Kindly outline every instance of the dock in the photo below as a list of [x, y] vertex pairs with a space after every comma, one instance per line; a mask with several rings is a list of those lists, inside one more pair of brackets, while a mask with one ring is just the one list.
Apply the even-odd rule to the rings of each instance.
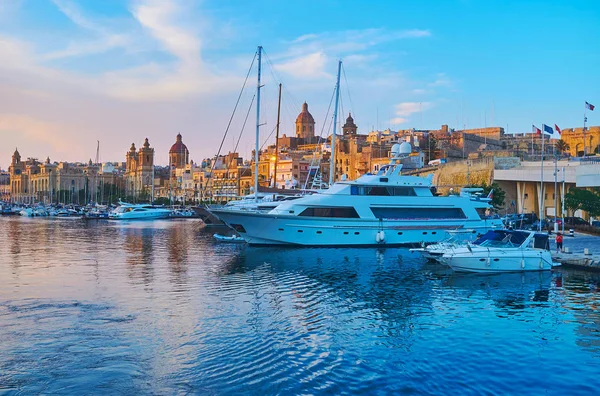
[[596, 255], [579, 253], [560, 253], [554, 254], [552, 256], [553, 261], [561, 263], [563, 267], [580, 269], [590, 271], [600, 271], [600, 255]]

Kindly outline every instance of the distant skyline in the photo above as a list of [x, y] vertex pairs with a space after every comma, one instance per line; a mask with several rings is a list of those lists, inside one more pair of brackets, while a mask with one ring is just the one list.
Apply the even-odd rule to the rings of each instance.
[[[137, 0], [0, 0], [0, 168], [7, 169], [16, 146], [23, 157], [82, 162], [95, 157], [97, 139], [101, 142], [101, 161], [123, 161], [132, 141], [138, 148], [147, 136], [156, 151], [156, 164], [168, 165], [168, 150], [180, 132], [194, 162], [215, 156], [257, 45], [265, 48], [261, 140], [270, 135], [276, 123], [277, 83], [284, 83], [281, 134], [294, 135], [294, 120], [306, 100], [316, 122], [317, 135], [332, 119], [325, 117], [335, 82], [337, 59], [343, 59], [341, 123], [351, 111], [361, 134], [376, 129], [438, 129], [443, 123], [457, 129], [500, 125], [510, 133], [531, 132], [531, 124], [556, 124], [562, 128], [583, 127], [584, 101], [600, 106], [600, 80], [596, 65], [600, 64], [600, 3], [596, 1], [376, 1], [307, 0], [300, 2], [263, 1]], [[253, 70], [222, 152], [233, 150], [256, 85], [256, 74]], [[254, 146], [255, 115], [252, 109], [237, 151], [247, 159]], [[588, 125], [600, 125], [600, 111], [588, 112]]]

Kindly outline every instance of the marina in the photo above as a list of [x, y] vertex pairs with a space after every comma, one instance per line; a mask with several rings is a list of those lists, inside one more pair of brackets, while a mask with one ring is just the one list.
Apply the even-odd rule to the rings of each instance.
[[[527, 394], [590, 394], [598, 387], [600, 343], [599, 333], [600, 275], [564, 268], [551, 271], [491, 275], [459, 274], [442, 265], [431, 263], [405, 248], [273, 248], [214, 242], [214, 227], [205, 227], [200, 220], [182, 221], [90, 222], [9, 216], [0, 218], [0, 276], [3, 280], [0, 297], [0, 391], [30, 393], [138, 393], [262, 394], [407, 392], [426, 393], [509, 393], [516, 387]], [[575, 251], [596, 241], [597, 237], [577, 236], [564, 242]], [[511, 366], [511, 381], [506, 381], [506, 369]], [[552, 373], [540, 381], [539, 372]]]
[[[316, 4], [182, 0], [129, 0], [112, 2], [0, 0], [0, 67], [0, 350], [0, 395], [593, 395], [600, 389], [600, 133], [597, 78], [593, 68], [600, 58], [595, 49], [600, 2], [513, 2], [499, 6], [489, 2], [320, 2]], [[585, 54], [585, 62], [552, 62], [575, 54]], [[546, 62], [523, 62], [531, 54]]]

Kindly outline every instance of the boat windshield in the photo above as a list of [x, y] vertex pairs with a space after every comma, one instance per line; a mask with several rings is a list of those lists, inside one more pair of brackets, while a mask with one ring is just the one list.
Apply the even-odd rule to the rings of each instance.
[[483, 247], [518, 247], [522, 245], [529, 235], [530, 234], [520, 231], [493, 230], [495, 231], [489, 231], [476, 240], [474, 243]]

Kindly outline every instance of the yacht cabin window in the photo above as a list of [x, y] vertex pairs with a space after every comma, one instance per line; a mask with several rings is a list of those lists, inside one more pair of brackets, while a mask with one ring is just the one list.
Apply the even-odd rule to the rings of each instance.
[[414, 220], [437, 219], [463, 219], [467, 218], [466, 216], [461, 208], [404, 208], [382, 207], [370, 207], [371, 210], [376, 218], [383, 219]]
[[302, 211], [298, 216], [309, 217], [316, 217], [339, 218], [358, 218], [360, 217], [356, 211], [353, 207], [309, 207]]
[[351, 195], [359, 195], [382, 196], [416, 196], [414, 188], [410, 187], [397, 187], [375, 186], [361, 186], [351, 185]]

